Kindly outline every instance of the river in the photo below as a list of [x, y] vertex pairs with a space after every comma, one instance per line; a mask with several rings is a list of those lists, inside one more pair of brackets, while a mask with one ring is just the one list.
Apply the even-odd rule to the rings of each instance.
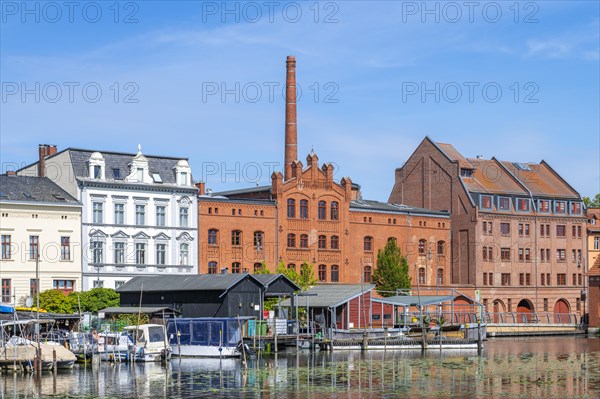
[[248, 361], [247, 368], [243, 367], [239, 359], [174, 359], [166, 366], [158, 364], [122, 364], [78, 365], [72, 370], [44, 374], [40, 377], [28, 374], [0, 374], [1, 398], [44, 398], [48, 397], [97, 398], [101, 397], [136, 398], [185, 398], [204, 397], [221, 398], [228, 397], [251, 398], [347, 398], [446, 397], [477, 398], [502, 397], [511, 398], [600, 398], [600, 339], [580, 337], [530, 337], [525, 338], [498, 338], [487, 341], [480, 356], [476, 351], [428, 351], [423, 354], [419, 351], [354, 351], [282, 353]]

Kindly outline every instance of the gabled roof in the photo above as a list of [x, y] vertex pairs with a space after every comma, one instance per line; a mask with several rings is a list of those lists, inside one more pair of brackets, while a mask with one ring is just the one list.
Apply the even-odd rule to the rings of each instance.
[[437, 146], [450, 160], [458, 162], [461, 168], [473, 168], [472, 164], [450, 144], [446, 143], [438, 143], [440, 142], [434, 144], [438, 145]]
[[253, 277], [261, 283], [263, 287], [267, 288], [278, 280], [282, 280], [294, 287], [296, 291], [302, 289], [298, 286], [291, 280], [286, 276], [282, 274], [254, 274]]
[[134, 277], [115, 291], [120, 293], [129, 292], [158, 292], [181, 291], [227, 291], [245, 279], [249, 278], [257, 283], [257, 285], [262, 285], [255, 278], [247, 273], [240, 274], [209, 274], [186, 276], [179, 275], [141, 276]]
[[[307, 307], [303, 304], [307, 301], [310, 308], [331, 308], [339, 306], [351, 300], [371, 291], [376, 287], [372, 284], [333, 284], [329, 285], [317, 285], [310, 288], [303, 293], [310, 295], [304, 298], [298, 297], [298, 306]], [[287, 299], [281, 302], [280, 306], [291, 306], [291, 299]]]
[[519, 164], [506, 161], [502, 161], [502, 164], [524, 185], [529, 189], [534, 196], [544, 196], [558, 198], [580, 199], [579, 194], [544, 161], [538, 164], [534, 163], [521, 163]]
[[511, 174], [506, 172], [501, 164], [494, 159], [490, 160], [480, 159], [470, 159], [470, 163], [473, 165], [474, 169], [472, 177], [462, 177], [463, 182], [468, 191], [480, 193], [502, 194], [523, 195], [528, 195], [527, 191]]
[[9, 175], [0, 175], [0, 201], [48, 203], [57, 204], [79, 205], [78, 201], [48, 178], [44, 177], [40, 177]]

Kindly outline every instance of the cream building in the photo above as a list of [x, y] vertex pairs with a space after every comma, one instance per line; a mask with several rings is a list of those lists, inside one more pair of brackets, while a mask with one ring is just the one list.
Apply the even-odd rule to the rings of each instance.
[[47, 178], [9, 175], [0, 175], [0, 221], [1, 255], [0, 261], [1, 301], [22, 303], [26, 297], [35, 295], [38, 285], [36, 279], [36, 264], [39, 275], [39, 290], [58, 289], [66, 293], [81, 289], [82, 264], [81, 259], [81, 204], [73, 197]]

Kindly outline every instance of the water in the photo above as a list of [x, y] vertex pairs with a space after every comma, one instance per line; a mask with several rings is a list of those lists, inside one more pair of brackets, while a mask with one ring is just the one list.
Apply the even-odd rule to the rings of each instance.
[[258, 398], [348, 398], [445, 397], [480, 398], [498, 397], [515, 398], [600, 398], [600, 338], [551, 337], [547, 338], [495, 339], [488, 341], [480, 357], [476, 351], [433, 351], [422, 354], [418, 351], [369, 351], [362, 353], [358, 351], [316, 352], [303, 352], [297, 356], [293, 353], [274, 355], [249, 362], [247, 370], [243, 368], [239, 359], [210, 360], [174, 359], [166, 366], [155, 364], [101, 364], [97, 366], [76, 365], [73, 370], [44, 374], [39, 378], [32, 375], [12, 374], [0, 375], [0, 398], [74, 397], [164, 398], [223, 397]]

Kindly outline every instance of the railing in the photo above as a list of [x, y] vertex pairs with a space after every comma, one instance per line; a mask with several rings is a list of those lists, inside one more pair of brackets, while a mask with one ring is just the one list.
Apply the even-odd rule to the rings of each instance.
[[542, 312], [531, 313], [519, 312], [504, 312], [500, 313], [488, 312], [484, 312], [484, 319], [486, 323], [503, 324], [530, 323], [539, 324], [577, 324], [581, 321], [577, 314], [564, 313]]

